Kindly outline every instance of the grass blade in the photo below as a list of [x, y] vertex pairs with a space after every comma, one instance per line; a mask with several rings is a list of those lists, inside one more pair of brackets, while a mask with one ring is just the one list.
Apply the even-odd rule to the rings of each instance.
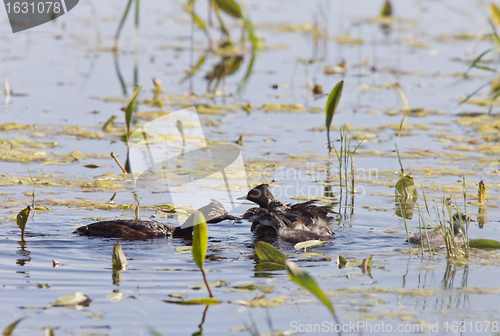
[[126, 7], [125, 11], [121, 19], [114, 39], [115, 41], [114, 45], [113, 50], [118, 50], [118, 42], [121, 30], [126, 19], [128, 15], [133, 0], [129, 0]]
[[200, 17], [195, 13], [194, 8], [192, 5], [188, 4], [186, 5], [182, 5], [182, 7], [187, 13], [191, 15], [194, 20], [201, 30], [202, 29], [205, 33], [207, 30], [206, 25]]
[[276, 263], [281, 265], [285, 265], [287, 258], [285, 255], [273, 246], [264, 242], [260, 241], [255, 244], [255, 250], [258, 257], [260, 261], [265, 262], [271, 262]]
[[130, 135], [130, 124], [132, 119], [132, 115], [135, 109], [136, 105], [136, 99], [138, 94], [142, 87], [140, 86], [139, 86], [134, 93], [126, 108], [125, 109], [125, 114], [127, 130], [127, 142]]
[[[482, 58], [484, 56], [495, 49], [492, 48], [490, 49], [489, 49], [480, 54], [479, 56], [475, 58], [469, 67], [464, 73], [464, 77], [473, 67], [476, 67], [476, 65]], [[490, 69], [490, 70], [495, 71], [495, 70]]]
[[233, 0], [215, 0], [215, 2], [219, 8], [227, 14], [235, 18], [243, 18], [241, 6], [235, 1]]
[[292, 280], [300, 286], [306, 289], [314, 295], [326, 306], [333, 316], [335, 316], [335, 310], [333, 305], [330, 300], [319, 287], [314, 278], [304, 271], [292, 261], [287, 261], [286, 265], [288, 273]]
[[194, 223], [193, 231], [192, 254], [195, 262], [200, 269], [203, 269], [203, 265], [206, 254], [208, 241], [207, 227], [204, 215], [198, 210], [195, 214], [193, 219]]
[[203, 266], [207, 250], [208, 238], [206, 220], [204, 216], [200, 211], [196, 211], [193, 215], [193, 219], [194, 225], [193, 229], [192, 252], [193, 258], [195, 262], [200, 269], [206, 286], [209, 293], [210, 298], [214, 297], [213, 296], [209, 284], [207, 280]]
[[332, 90], [328, 98], [325, 109], [326, 117], [326, 121], [327, 137], [329, 153], [332, 151], [332, 145], [330, 139], [330, 128], [333, 117], [342, 94], [343, 85], [344, 81], [340, 81]]
[[341, 97], [343, 86], [344, 81], [340, 81], [332, 90], [328, 98], [325, 111], [326, 113], [326, 124], [327, 130], [329, 130], [334, 114], [338, 104]]
[[23, 317], [15, 321], [5, 328], [3, 332], [3, 336], [11, 336], [13, 331], [19, 323], [27, 317]]

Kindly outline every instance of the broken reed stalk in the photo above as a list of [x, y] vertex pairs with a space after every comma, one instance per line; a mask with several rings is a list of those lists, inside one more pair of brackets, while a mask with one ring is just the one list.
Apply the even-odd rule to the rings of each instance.
[[111, 156], [115, 161], [121, 169], [124, 174], [127, 174], [127, 171], [126, 170], [120, 162], [114, 152], [111, 152]]

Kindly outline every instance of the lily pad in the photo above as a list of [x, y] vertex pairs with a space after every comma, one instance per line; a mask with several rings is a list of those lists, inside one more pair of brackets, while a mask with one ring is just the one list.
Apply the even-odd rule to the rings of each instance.
[[302, 242], [296, 244], [294, 247], [297, 250], [299, 250], [303, 248], [312, 247], [321, 245], [326, 244], [326, 241], [314, 240], [310, 240]]

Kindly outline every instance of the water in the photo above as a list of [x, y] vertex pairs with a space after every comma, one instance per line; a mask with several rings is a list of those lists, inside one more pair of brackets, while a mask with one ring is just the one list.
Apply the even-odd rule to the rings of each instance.
[[[402, 114], [392, 116], [384, 112], [405, 107], [396, 91], [385, 88], [362, 90], [367, 85], [378, 86], [398, 82], [412, 107], [441, 112], [421, 117], [409, 116], [404, 125], [420, 124], [430, 129], [414, 128], [412, 135], [399, 138], [399, 147], [406, 172], [413, 172], [416, 185], [423, 184], [427, 197], [439, 206], [441, 197], [453, 194], [462, 205], [462, 175], [467, 179], [468, 212], [477, 212], [474, 184], [483, 179], [489, 189], [486, 223], [482, 229], [472, 222], [469, 237], [500, 240], [497, 193], [499, 180], [494, 155], [481, 152], [475, 143], [435, 141], [452, 136], [479, 141], [484, 136], [471, 127], [455, 123], [459, 112], [485, 112], [485, 108], [466, 104], [458, 106], [458, 100], [492, 78], [487, 72], [473, 71], [470, 80], [451, 75], [466, 71], [467, 65], [454, 59], [469, 59], [492, 46], [490, 42], [454, 39], [443, 42], [439, 35], [485, 31], [486, 4], [461, 1], [393, 3], [395, 14], [404, 21], [392, 24], [387, 36], [378, 25], [359, 21], [377, 16], [381, 2], [348, 2], [252, 1], [248, 6], [258, 34], [271, 49], [258, 53], [251, 77], [238, 95], [238, 87], [252, 56], [244, 53], [242, 66], [225, 83], [226, 98], [203, 98], [207, 83], [204, 76], [221, 58], [210, 55], [191, 83], [181, 81], [190, 66], [190, 20], [177, 3], [141, 2], [140, 40], [134, 43], [131, 17], [123, 29], [118, 56], [118, 69], [126, 85], [127, 97], [123, 94], [110, 47], [124, 4], [116, 0], [101, 3], [83, 2], [59, 20], [22, 33], [11, 34], [6, 15], [0, 13], [2, 76], [16, 94], [0, 108], [1, 123], [14, 122], [39, 125], [37, 129], [1, 132], [0, 139], [23, 139], [57, 143], [56, 147], [33, 149], [33, 153], [64, 154], [77, 150], [89, 154], [116, 154], [124, 162], [127, 148], [118, 136], [124, 130], [104, 134], [100, 128], [112, 114], [123, 128], [123, 108], [133, 92], [135, 66], [141, 86], [139, 112], [159, 110], [141, 103], [153, 97], [151, 78], [161, 78], [164, 98], [186, 94], [193, 88], [199, 95], [193, 102], [173, 97], [163, 110], [175, 111], [189, 104], [233, 105], [250, 103], [253, 107], [249, 115], [241, 109], [216, 115], [200, 115], [206, 140], [233, 142], [244, 132], [243, 154], [250, 182], [277, 179], [279, 199], [291, 203], [295, 196], [323, 197], [326, 160], [326, 133], [310, 129], [324, 125], [325, 96], [317, 100], [306, 86], [309, 81], [321, 85], [326, 93], [341, 79], [345, 80], [343, 95], [332, 125], [347, 124], [365, 129], [348, 131], [374, 134], [359, 147], [360, 154], [354, 158], [358, 177], [354, 209], [338, 207], [339, 188], [329, 200], [340, 213], [334, 222], [335, 240], [311, 251], [295, 251], [290, 244], [277, 244], [281, 251], [315, 277], [320, 287], [330, 295], [342, 324], [371, 323], [361, 333], [374, 334], [383, 323], [410, 335], [412, 323], [423, 323], [426, 334], [462, 332], [466, 334], [492, 333], [498, 320], [497, 251], [474, 252], [468, 263], [447, 261], [445, 254], [408, 256], [403, 221], [395, 215], [394, 188], [400, 169], [395, 153], [396, 130], [378, 126], [401, 123]], [[237, 329], [255, 322], [260, 332], [272, 330], [331, 333], [332, 318], [316, 299], [289, 281], [285, 271], [259, 272], [248, 222], [209, 225], [209, 249], [205, 264], [209, 281], [223, 280], [227, 285], [211, 289], [222, 304], [214, 306], [182, 306], [163, 302], [170, 293], [187, 295], [187, 299], [207, 297], [206, 291], [188, 288], [204, 282], [190, 253], [178, 253], [191, 243], [182, 239], [134, 241], [73, 236], [73, 230], [98, 218], [132, 218], [133, 210], [122, 210], [108, 202], [115, 190], [83, 189], [80, 185], [105, 173], [120, 173], [112, 158], [89, 158], [61, 165], [32, 161], [29, 166], [34, 177], [54, 183], [36, 187], [36, 204], [50, 206], [53, 211], [39, 211], [28, 221], [26, 242], [22, 243], [13, 217], [32, 200], [27, 166], [18, 161], [11, 162], [7, 146], [3, 142], [0, 166], [1, 231], [0, 266], [0, 329], [24, 316], [14, 335], [42, 334], [41, 327], [54, 326], [56, 335], [149, 335], [149, 326], [166, 335], [188, 334], [202, 331], [205, 335], [242, 334]], [[310, 32], [277, 32], [268, 25], [312, 23], [321, 11], [328, 13], [328, 36], [348, 35], [365, 41], [357, 45], [340, 44], [332, 40], [315, 48]], [[143, 206], [167, 203], [166, 195], [137, 189], [127, 181], [114, 198], [115, 204], [135, 205], [137, 199]], [[93, 300], [88, 307], [79, 310], [57, 307], [42, 309], [61, 296], [81, 291]], [[285, 297], [284, 303], [270, 309], [247, 309], [240, 303], [257, 296], [264, 287], [273, 292], [264, 298]], [[119, 240], [130, 265], [113, 284], [112, 247]], [[337, 269], [337, 255], [356, 260], [372, 255], [374, 268], [367, 275], [359, 268]], [[266, 112], [258, 109], [265, 103], [303, 104], [305, 110], [319, 106], [319, 112]], [[100, 140], [57, 134], [69, 125], [79, 125], [89, 132], [103, 133]], [[208, 43], [199, 30], [195, 34], [194, 63], [201, 56]], [[347, 75], [323, 75], [323, 68], [345, 60]], [[81, 199], [108, 203], [109, 210], [68, 202]], [[261, 289], [244, 293], [236, 285], [257, 284]], [[126, 298], [116, 302], [105, 298], [119, 290]], [[408, 223], [411, 231], [418, 230], [418, 211]], [[222, 194], [210, 185], [203, 191], [218, 199]], [[473, 150], [466, 153], [446, 146], [471, 145]], [[337, 168], [331, 167], [334, 187], [338, 185]], [[311, 65], [298, 64], [299, 59], [317, 59]], [[233, 212], [237, 216], [251, 206], [247, 203]], [[141, 210], [142, 219], [151, 216], [155, 210]], [[412, 48], [417, 42], [427, 44], [428, 48]], [[85, 164], [99, 164], [101, 168], [87, 169]], [[98, 26], [90, 12], [95, 5]], [[25, 185], [9, 178], [28, 179]], [[286, 84], [281, 91], [271, 87], [278, 84]], [[199, 13], [204, 18], [206, 11], [200, 3]], [[350, 328], [343, 334], [360, 334]], [[420, 190], [417, 204], [424, 205]], [[332, 130], [332, 138], [338, 138], [338, 130]], [[49, 288], [38, 288], [37, 284], [48, 284]], [[122, 99], [109, 103], [105, 98]], [[394, 74], [393, 69], [410, 74]], [[465, 159], [450, 155], [465, 154]]]

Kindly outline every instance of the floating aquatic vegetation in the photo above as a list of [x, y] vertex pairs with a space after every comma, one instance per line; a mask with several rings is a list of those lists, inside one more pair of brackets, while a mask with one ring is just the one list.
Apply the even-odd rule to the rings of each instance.
[[182, 305], [206, 305], [206, 306], [219, 304], [223, 302], [221, 301], [211, 297], [209, 298], [200, 298], [188, 300], [163, 300], [164, 302]]
[[62, 296], [57, 299], [52, 303], [47, 306], [50, 307], [65, 307], [73, 309], [80, 309], [85, 306], [88, 306], [92, 300], [87, 296], [81, 292], [75, 292], [75, 293], [63, 296]]
[[341, 44], [352, 45], [360, 45], [364, 44], [364, 40], [360, 38], [356, 38], [352, 37], [349, 35], [337, 35], [339, 36], [334, 36], [330, 38], [332, 40], [336, 42]]
[[469, 247], [473, 248], [488, 249], [500, 249], [500, 242], [495, 240], [487, 239], [475, 239], [469, 241]]
[[313, 27], [314, 26], [310, 23], [295, 24], [293, 23], [263, 23], [261, 24], [256, 24], [255, 26], [257, 29], [268, 30], [275, 32], [289, 33], [300, 32], [308, 32], [312, 31]]
[[71, 126], [64, 127], [64, 129], [57, 133], [60, 135], [73, 135], [77, 137], [77, 139], [102, 139], [104, 135], [103, 133], [95, 132], [89, 132], [85, 130], [85, 129], [78, 125], [69, 125]]
[[306, 241], [295, 244], [294, 248], [297, 250], [309, 248], [323, 245], [327, 243], [328, 242], [317, 240], [310, 240]]
[[[220, 287], [225, 286], [228, 284], [224, 281], [218, 280], [217, 281], [213, 281], [208, 283], [208, 287], [206, 283], [202, 284], [192, 285], [188, 286], [189, 289], [199, 290], [200, 289], [207, 289], [213, 287]], [[192, 253], [192, 250], [186, 252], [191, 253]]]
[[265, 112], [304, 112], [306, 111], [302, 104], [290, 104], [268, 103], [264, 103], [259, 109]]
[[12, 122], [8, 123], [0, 124], [0, 131], [5, 132], [23, 130], [32, 130], [37, 128], [37, 126], [35, 125], [22, 124], [15, 122]]
[[275, 297], [270, 299], [266, 299], [262, 297], [257, 297], [247, 301], [241, 300], [236, 300], [236, 303], [244, 305], [248, 307], [257, 308], [268, 308], [277, 307], [285, 303], [289, 298], [288, 296], [278, 296], [280, 297]]

